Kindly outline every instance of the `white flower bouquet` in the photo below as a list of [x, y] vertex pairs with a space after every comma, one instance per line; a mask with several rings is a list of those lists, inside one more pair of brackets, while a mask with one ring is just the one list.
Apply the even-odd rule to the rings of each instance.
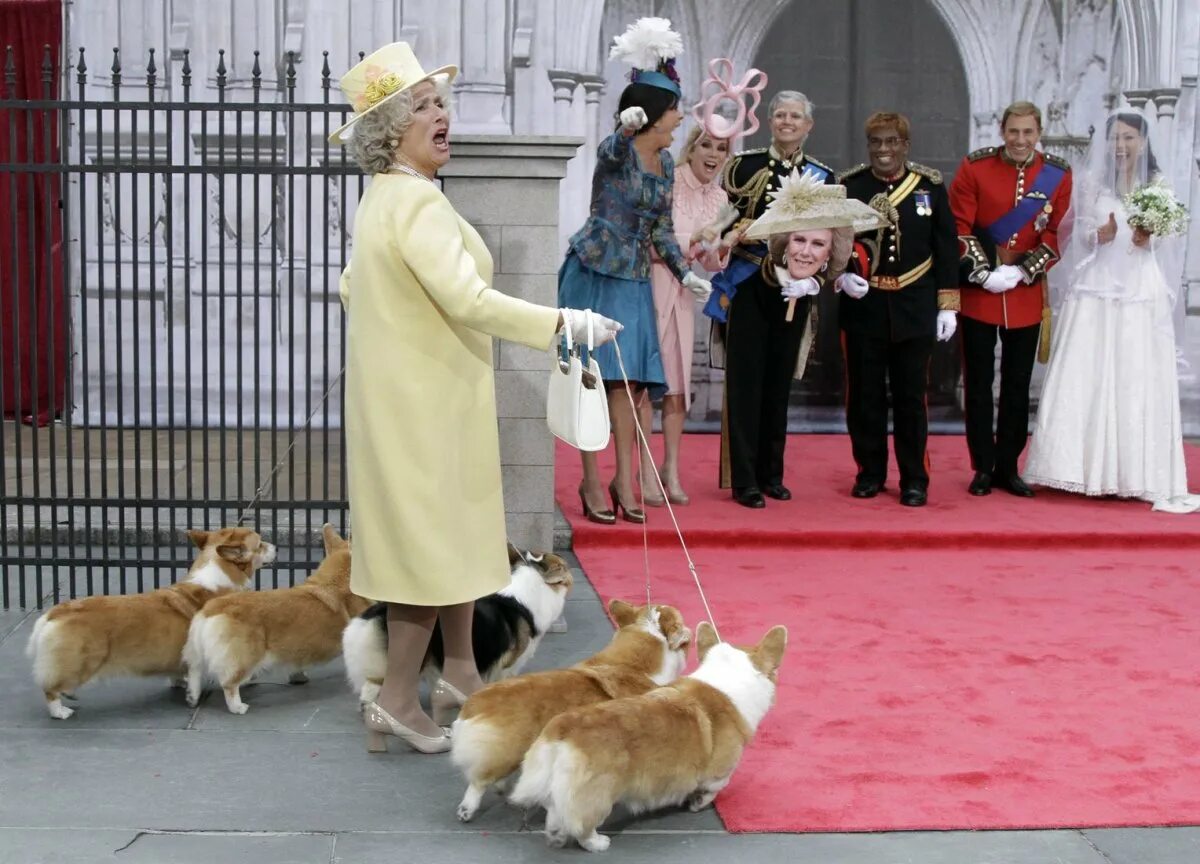
[[1186, 231], [1189, 220], [1188, 211], [1175, 196], [1171, 189], [1160, 180], [1156, 180], [1129, 193], [1124, 198], [1124, 203], [1130, 215], [1128, 220], [1130, 225], [1161, 237], [1181, 235]]

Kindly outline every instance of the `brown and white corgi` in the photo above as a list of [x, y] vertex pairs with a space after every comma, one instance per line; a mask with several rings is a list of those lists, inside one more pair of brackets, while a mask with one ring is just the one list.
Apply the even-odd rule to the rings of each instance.
[[778, 672], [786, 646], [787, 632], [783, 625], [772, 628], [755, 647], [741, 648], [719, 642], [711, 625], [703, 621], [697, 628], [698, 669], [689, 676], [645, 694], [566, 712], [552, 720], [529, 750], [510, 800], [520, 806], [543, 805], [547, 812], [545, 832], [549, 845], [562, 846], [572, 837], [590, 852], [607, 850], [611, 839], [596, 832], [618, 801], [635, 813], [686, 803], [693, 812], [705, 808], [728, 783], [754, 733], [774, 701]]
[[290, 667], [293, 681], [302, 684], [304, 668], [330, 661], [341, 655], [341, 635], [348, 621], [371, 603], [350, 592], [351, 547], [328, 522], [323, 527], [325, 559], [302, 584], [289, 588], [218, 598], [208, 603], [192, 622], [184, 653], [188, 683], [187, 696], [190, 706], [198, 703], [205, 675], [217, 681], [223, 689], [229, 712], [243, 715], [249, 708], [240, 698], [240, 688], [256, 671], [275, 666]]
[[664, 605], [635, 606], [620, 600], [612, 600], [608, 609], [618, 628], [611, 642], [597, 654], [569, 668], [532, 673], [493, 683], [472, 695], [464, 704], [452, 730], [452, 761], [463, 773], [469, 785], [456, 813], [463, 822], [472, 819], [488, 786], [499, 784], [519, 769], [526, 752], [548, 722], [562, 712], [641, 693], [675, 680], [684, 668], [691, 634], [677, 608]]
[[[477, 667], [485, 683], [517, 675], [533, 656], [545, 632], [562, 613], [573, 580], [568, 563], [556, 554], [524, 552], [509, 544], [511, 583], [499, 592], [476, 601], [473, 622], [473, 645]], [[386, 668], [387, 635], [386, 605], [379, 602], [348, 623], [343, 634], [343, 652], [347, 677], [362, 705], [375, 701], [381, 687]], [[443, 654], [440, 627], [436, 623], [422, 669], [426, 677], [434, 680], [442, 674]]]
[[176, 681], [184, 674], [182, 655], [192, 617], [212, 598], [251, 587], [256, 570], [275, 560], [275, 547], [250, 528], [235, 527], [211, 531], [190, 530], [187, 535], [199, 551], [183, 582], [138, 595], [89, 597], [61, 603], [44, 613], [35, 624], [26, 649], [33, 662], [33, 677], [44, 693], [50, 717], [67, 720], [75, 711], [62, 704], [62, 696], [98, 676], [164, 676]]

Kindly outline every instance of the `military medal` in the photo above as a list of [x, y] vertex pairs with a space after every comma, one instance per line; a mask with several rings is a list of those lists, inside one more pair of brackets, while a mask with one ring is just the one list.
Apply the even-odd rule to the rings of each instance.
[[1042, 211], [1035, 220], [1034, 225], [1035, 231], [1041, 232], [1047, 228], [1049, 217], [1053, 210], [1052, 204], [1046, 203], [1042, 209]]
[[916, 211], [919, 216], [932, 216], [931, 192], [919, 190], [914, 193], [916, 207]]

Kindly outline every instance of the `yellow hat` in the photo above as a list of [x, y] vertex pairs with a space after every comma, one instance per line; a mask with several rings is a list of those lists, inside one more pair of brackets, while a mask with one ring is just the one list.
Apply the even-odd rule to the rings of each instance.
[[781, 178], [778, 189], [767, 194], [770, 200], [764, 213], [745, 231], [744, 238], [750, 240], [766, 239], [773, 235], [822, 228], [852, 227], [856, 233], [881, 228], [888, 223], [878, 212], [866, 203], [847, 197], [845, 186], [825, 184], [823, 180], [811, 173], [800, 174], [798, 169], [793, 169], [791, 176]]
[[340, 80], [340, 88], [355, 112], [349, 121], [333, 132], [328, 139], [334, 144], [345, 144], [350, 135], [346, 134], [359, 119], [399, 93], [409, 89], [419, 83], [441, 75], [452, 81], [458, 71], [455, 65], [442, 66], [428, 73], [424, 71], [408, 43], [395, 42], [376, 50], [350, 69]]

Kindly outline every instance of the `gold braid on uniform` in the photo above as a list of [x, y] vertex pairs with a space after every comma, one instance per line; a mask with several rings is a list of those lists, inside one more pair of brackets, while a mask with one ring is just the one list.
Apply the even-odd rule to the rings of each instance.
[[[899, 221], [900, 215], [896, 207], [885, 193], [880, 192], [875, 194], [870, 200], [867, 205], [882, 215], [888, 222], [896, 237], [897, 245], [899, 244], [900, 236]], [[875, 246], [882, 249], [884, 233], [888, 226], [884, 226], [875, 231]], [[878, 255], [873, 260], [872, 271], [878, 267]]]
[[722, 178], [724, 187], [735, 207], [743, 214], [750, 214], [766, 192], [773, 175], [769, 167], [764, 167], [753, 174], [746, 183], [740, 186], [736, 185], [734, 181], [735, 168], [740, 165], [741, 159], [736, 157], [727, 164]]

